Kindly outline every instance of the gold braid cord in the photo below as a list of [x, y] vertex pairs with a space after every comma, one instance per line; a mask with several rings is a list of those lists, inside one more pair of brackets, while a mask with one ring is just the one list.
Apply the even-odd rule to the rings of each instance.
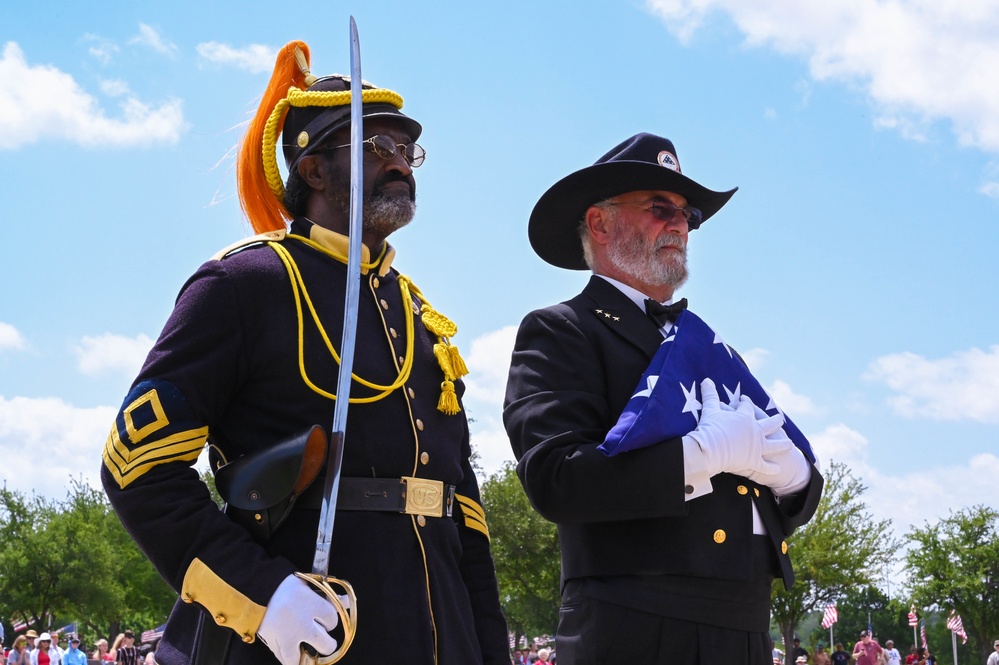
[[[415, 356], [415, 337], [413, 307], [413, 294], [421, 300], [421, 319], [428, 330], [438, 338], [433, 350], [445, 379], [441, 384], [441, 394], [437, 408], [445, 414], [455, 415], [461, 412], [453, 382], [470, 373], [456, 346], [452, 345], [449, 338], [457, 334], [457, 326], [450, 319], [436, 311], [426, 300], [422, 293], [408, 277], [400, 274], [398, 278], [400, 293], [406, 315], [406, 349], [403, 364], [395, 381], [388, 385], [376, 384], [352, 373], [351, 380], [379, 392], [375, 395], [363, 398], [355, 397], [349, 398], [350, 403], [369, 403], [378, 401], [404, 385], [410, 376]], [[288, 273], [295, 301], [298, 324], [298, 356], [300, 373], [304, 381], [311, 390], [331, 400], [337, 399], [336, 395], [324, 390], [311, 381], [306, 371], [304, 353], [304, 318], [303, 303], [308, 311], [328, 350], [338, 365], [340, 359], [320, 320], [308, 292], [303, 278], [293, 258], [286, 248], [276, 242], [267, 242], [269, 246], [277, 253]], [[285, 237], [302, 242], [340, 262], [347, 263], [345, 257], [303, 236], [290, 234]], [[384, 256], [380, 256], [373, 262], [361, 266], [368, 270], [373, 269]]]
[[[293, 106], [297, 108], [312, 107], [323, 107], [328, 108], [350, 104], [351, 91], [304, 91], [295, 87], [290, 87], [286, 98], [278, 102], [268, 118], [263, 134], [262, 157], [264, 170], [268, 185], [277, 199], [283, 201], [284, 187], [276, 158], [276, 150], [279, 136], [283, 128], [284, 118], [289, 107]], [[387, 103], [401, 110], [404, 100], [398, 93], [387, 89], [370, 89], [362, 91], [362, 103]]]

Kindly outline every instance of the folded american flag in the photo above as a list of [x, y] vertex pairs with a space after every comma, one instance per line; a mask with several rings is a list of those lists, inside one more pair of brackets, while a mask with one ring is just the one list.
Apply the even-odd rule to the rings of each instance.
[[783, 430], [808, 460], [814, 462], [815, 456], [807, 439], [792, 421], [780, 410], [743, 361], [707, 324], [689, 310], [684, 310], [657, 351], [625, 409], [598, 449], [609, 456], [650, 446], [669, 438], [682, 436], [696, 428], [701, 408], [700, 385], [705, 378], [712, 378], [718, 390], [721, 403], [728, 402], [734, 409], [742, 395], [748, 396], [756, 406], [772, 415], [781, 413], [785, 419]]

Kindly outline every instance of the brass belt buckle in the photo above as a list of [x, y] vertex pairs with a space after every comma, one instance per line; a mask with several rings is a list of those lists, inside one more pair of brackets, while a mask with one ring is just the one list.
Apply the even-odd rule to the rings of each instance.
[[406, 501], [405, 514], [439, 517], [444, 515], [443, 507], [445, 499], [443, 482], [434, 480], [412, 477], [401, 477], [402, 482], [406, 485], [405, 497]]

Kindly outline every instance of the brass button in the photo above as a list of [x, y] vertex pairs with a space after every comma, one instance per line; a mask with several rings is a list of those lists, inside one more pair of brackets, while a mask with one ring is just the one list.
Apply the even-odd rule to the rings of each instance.
[[262, 515], [258, 513], [255, 513], [254, 516], [255, 521], [259, 523], [262, 522]]
[[415, 422], [417, 427], [420, 431], [424, 431], [424, 425], [422, 420], [417, 418]]
[[422, 452], [420, 456], [420, 460], [423, 465], [427, 465], [429, 462], [430, 457], [428, 453], [426, 452]]
[[380, 304], [384, 310], [387, 310], [389, 306], [385, 299], [380, 299]]
[[194, 599], [193, 595], [188, 592], [184, 592], [182, 600], [186, 603], [191, 603], [195, 600]]
[[374, 277], [372, 281], [373, 283], [374, 288], [378, 288], [380, 284], [378, 277]]
[[748, 489], [745, 485], [740, 485], [736, 487], [738, 494], [742, 495], [746, 495], [748, 493]]
[[389, 331], [394, 340], [396, 338], [397, 338], [398, 335], [396, 330], [394, 328], [390, 328]]
[[226, 620], [226, 617], [222, 614], [221, 613], [217, 615], [214, 618], [217, 624], [221, 625], [225, 624]]
[[398, 356], [398, 362], [400, 366], [404, 365], [405, 363], [405, 359], [402, 355]]
[[754, 490], [755, 496], [759, 497], [760, 495], [760, 491], [758, 488], [754, 488]]
[[241, 638], [244, 643], [250, 643], [254, 642], [254, 637], [248, 633], [244, 633]]
[[418, 515], [417, 518], [418, 525], [422, 527], [425, 526], [426, 522], [426, 517], [423, 515]]
[[726, 534], [724, 530], [719, 529], [714, 532], [713, 537], [715, 542], [720, 544], [724, 542], [726, 538]]
[[781, 550], [783, 554], [786, 554], [788, 550], [788, 546], [786, 542], [787, 541], [782, 541], [781, 546]]
[[415, 391], [410, 387], [409, 389], [408, 387], [408, 392], [409, 396], [411, 399], [415, 398]]
[[686, 494], [692, 494], [694, 491], [694, 487], [691, 485], [685, 485], [684, 490]]

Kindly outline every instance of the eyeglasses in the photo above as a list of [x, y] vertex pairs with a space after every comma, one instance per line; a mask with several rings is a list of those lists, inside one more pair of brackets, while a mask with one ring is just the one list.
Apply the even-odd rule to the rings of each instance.
[[662, 200], [657, 200], [649, 207], [639, 203], [629, 202], [616, 202], [612, 201], [604, 202], [608, 205], [620, 205], [637, 207], [652, 214], [655, 219], [662, 222], [668, 222], [673, 220], [678, 213], [682, 214], [691, 230], [698, 228], [703, 220], [703, 216], [701, 210], [695, 207], [689, 206], [679, 207], [668, 201]]
[[[402, 144], [396, 143], [391, 137], [383, 135], [375, 135], [361, 142], [365, 149], [369, 149], [382, 159], [387, 160], [395, 158], [401, 148], [404, 157], [411, 167], [416, 168], [422, 165], [426, 156], [426, 152], [423, 147], [416, 143]], [[327, 147], [326, 150], [333, 150], [348, 147], [352, 144]]]

